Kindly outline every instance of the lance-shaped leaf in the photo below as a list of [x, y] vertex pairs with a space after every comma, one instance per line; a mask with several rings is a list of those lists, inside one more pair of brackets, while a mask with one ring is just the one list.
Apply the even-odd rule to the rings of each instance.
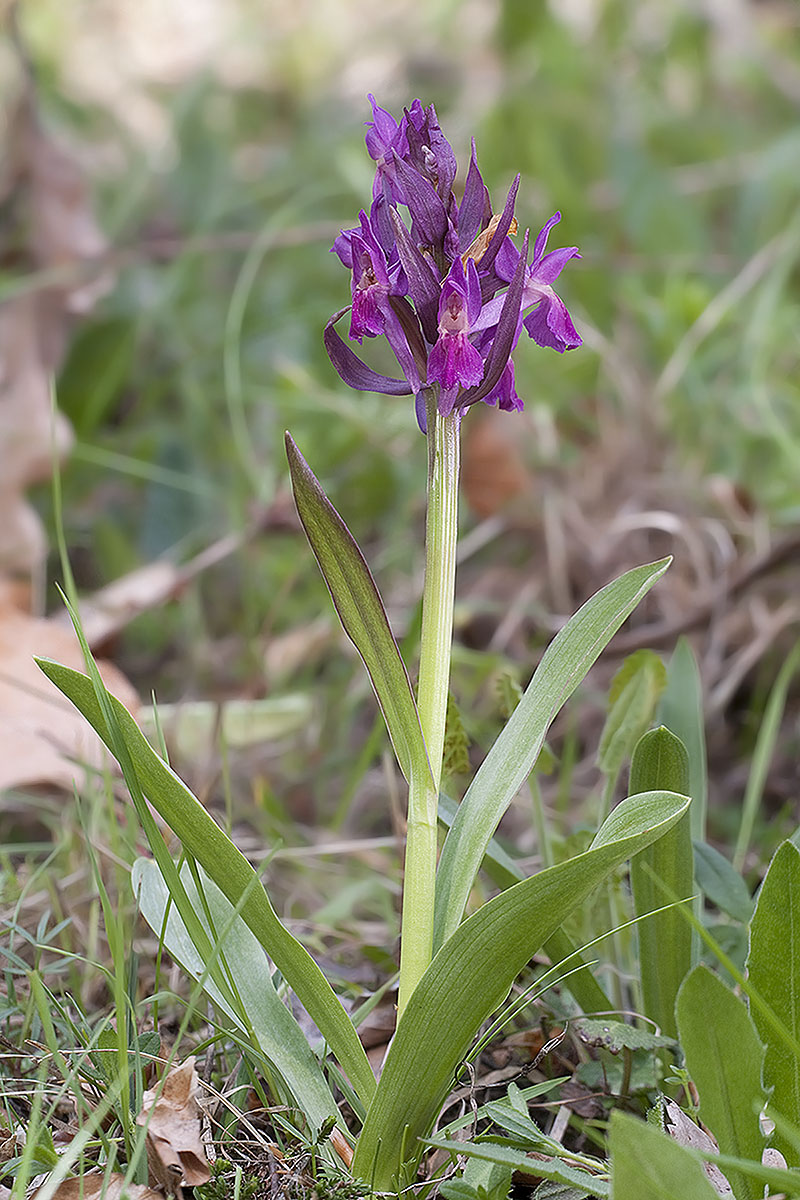
[[[721, 1154], [760, 1162], [765, 1141], [759, 1126], [759, 1114], [766, 1098], [762, 1083], [763, 1048], [753, 1021], [743, 1002], [702, 963], [692, 970], [679, 991], [676, 1008], [679, 1037], [685, 1053], [687, 1068], [699, 1092], [699, 1117], [717, 1140]], [[763, 1194], [739, 1171], [725, 1170], [737, 1200], [755, 1200]]]
[[[631, 875], [636, 915], [644, 918], [638, 926], [640, 974], [645, 1013], [669, 1036], [676, 1037], [675, 1004], [678, 991], [692, 964], [692, 931], [690, 923], [677, 906], [654, 912], [673, 902], [690, 898], [693, 888], [693, 859], [689, 812], [666, 835], [634, 857], [631, 864]], [[630, 787], [631, 792], [662, 789], [688, 794], [689, 784], [688, 755], [681, 741], [665, 728], [661, 727], [643, 735], [635, 749], [631, 766]]]
[[[374, 1076], [353, 1025], [315, 960], [282, 924], [253, 868], [188, 788], [146, 741], [131, 715], [117, 699], [106, 692], [106, 698], [141, 791], [231, 903], [236, 907], [247, 893], [239, 909], [241, 915], [317, 1025], [363, 1100], [368, 1100], [375, 1088]], [[36, 660], [44, 673], [80, 710], [115, 757], [118, 744], [107, 723], [91, 680], [81, 673], [48, 660]]]
[[283, 1079], [295, 1103], [301, 1108], [316, 1134], [329, 1117], [337, 1118], [337, 1110], [319, 1062], [298, 1024], [274, 987], [269, 960], [258, 940], [216, 885], [203, 873], [198, 873], [202, 890], [198, 891], [187, 862], [180, 871], [186, 894], [206, 928], [213, 947], [223, 964], [229, 980], [227, 996], [215, 983], [203, 953], [194, 942], [157, 864], [150, 859], [138, 859], [132, 868], [131, 883], [142, 915], [173, 957], [195, 980], [202, 980], [204, 989], [218, 1007], [230, 1017], [246, 1041], [252, 1041]]
[[510, 887], [489, 901], [455, 931], [437, 954], [410, 997], [389, 1050], [374, 1100], [369, 1107], [352, 1166], [357, 1177], [372, 1181], [377, 1190], [394, 1189], [401, 1180], [403, 1154], [414, 1164], [420, 1155], [417, 1139], [428, 1134], [452, 1083], [454, 1071], [466, 1055], [484, 1020], [503, 1002], [516, 977], [537, 949], [622, 861], [665, 833], [684, 812], [689, 800], [667, 793], [653, 793], [624, 800], [605, 822], [588, 851]]
[[[569, 974], [559, 982], [559, 986], [570, 993], [585, 1013], [610, 1011], [613, 1007], [612, 1002], [597, 982], [587, 965], [580, 969], [585, 960], [582, 949], [578, 949], [564, 929], [560, 928], [544, 941], [543, 948], [554, 967], [562, 964], [569, 969]], [[482, 867], [489, 879], [499, 888], [506, 889], [525, 879], [526, 875], [514, 860], [510, 858], [493, 837], [488, 844]], [[459, 806], [443, 793], [439, 793], [438, 822], [446, 829], [451, 828]]]
[[551, 722], [627, 617], [670, 564], [670, 558], [636, 568], [604, 587], [571, 618], [547, 649], [520, 702], [482, 764], [464, 798], [444, 844], [438, 872], [434, 948], [440, 947], [460, 923], [466, 901], [487, 847], [504, 812], [536, 762]]
[[[800, 1041], [800, 853], [791, 841], [786, 841], [779, 848], [770, 865], [760, 890], [750, 929], [750, 947], [748, 961], [748, 975], [750, 983], [796, 1041]], [[764, 1077], [766, 1085], [772, 1089], [770, 1106], [796, 1127], [800, 1127], [800, 1058], [781, 1042], [759, 1006], [752, 1006], [752, 1016], [766, 1047]], [[779, 1128], [771, 1138], [771, 1144], [781, 1151], [790, 1165], [800, 1165], [800, 1157], [796, 1143], [783, 1136]]]
[[341, 518], [329, 501], [291, 436], [286, 433], [286, 445], [296, 505], [308, 539], [329, 590], [343, 626], [362, 658], [369, 674], [400, 766], [407, 780], [415, 779], [421, 783], [430, 779], [430, 770], [416, 706], [407, 672], [372, 575], [358, 546]]

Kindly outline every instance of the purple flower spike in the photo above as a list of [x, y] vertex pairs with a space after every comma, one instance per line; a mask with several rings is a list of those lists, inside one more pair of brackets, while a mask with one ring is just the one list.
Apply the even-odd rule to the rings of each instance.
[[581, 345], [581, 338], [553, 285], [570, 259], [579, 256], [576, 246], [547, 252], [548, 237], [561, 216], [557, 211], [535, 237], [530, 264], [527, 233], [520, 251], [512, 240], [518, 231], [514, 211], [520, 176], [514, 180], [501, 211], [493, 215], [489, 194], [479, 171], [474, 141], [460, 205], [453, 190], [457, 163], [432, 105], [425, 108], [418, 99], [406, 108], [399, 122], [370, 96], [372, 120], [367, 123], [366, 144], [376, 167], [370, 216], [361, 210], [358, 228], [343, 230], [331, 248], [352, 273], [351, 339], [361, 343], [364, 337], [385, 336], [404, 377], [400, 380], [375, 372], [346, 345], [333, 326], [348, 310], [344, 309], [326, 325], [325, 344], [332, 362], [344, 381], [356, 389], [414, 395], [417, 419], [424, 432], [426, 423], [426, 397], [434, 393], [440, 414], [461, 413], [479, 400], [507, 411], [521, 410], [524, 404], [516, 391], [513, 357], [523, 327], [537, 344], [563, 352]]

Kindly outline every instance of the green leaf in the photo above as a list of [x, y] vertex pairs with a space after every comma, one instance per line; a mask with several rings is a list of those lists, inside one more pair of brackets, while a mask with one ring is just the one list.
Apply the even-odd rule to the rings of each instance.
[[473, 1158], [467, 1161], [462, 1181], [466, 1185], [473, 1188], [481, 1200], [507, 1200], [510, 1191], [513, 1172], [509, 1165], [492, 1163]]
[[465, 1057], [484, 1020], [502, 1004], [514, 980], [538, 948], [621, 862], [666, 832], [686, 809], [688, 799], [663, 792], [630, 798], [616, 807], [587, 852], [520, 882], [496, 896], [460, 925], [434, 958], [408, 1002], [387, 1055], [375, 1098], [369, 1109], [355, 1153], [353, 1172], [383, 1190], [397, 1185], [403, 1144], [412, 1155], [418, 1138], [428, 1134], [451, 1085], [455, 1069]]
[[598, 766], [604, 775], [616, 778], [625, 760], [632, 751], [635, 744], [650, 724], [658, 701], [666, 685], [666, 670], [662, 661], [653, 651], [642, 649], [627, 657], [613, 678], [608, 697], [608, 714], [600, 740], [597, 758]]
[[[800, 1040], [800, 851], [787, 840], [780, 846], [772, 860], [760, 890], [750, 928], [750, 948], [747, 964], [749, 982], [796, 1040]], [[775, 1032], [759, 1007], [753, 1005], [752, 1012], [756, 1027], [766, 1046], [764, 1066], [764, 1083], [771, 1089], [770, 1106], [796, 1127], [800, 1126], [800, 1058], [777, 1039]], [[776, 1131], [770, 1143], [781, 1151], [789, 1165], [800, 1165], [797, 1145]]]
[[[677, 906], [655, 913], [656, 909], [691, 896], [694, 888], [690, 817], [688, 812], [666, 835], [634, 857], [631, 863], [631, 878], [636, 916], [645, 917], [638, 925], [640, 975], [644, 1011], [670, 1038], [677, 1035], [674, 1011], [678, 990], [692, 964], [692, 928]], [[643, 735], [635, 749], [631, 766], [630, 787], [631, 792], [662, 789], [688, 794], [689, 782], [688, 756], [681, 741], [663, 726]]]
[[[694, 968], [682, 985], [677, 998], [677, 1023], [689, 1073], [697, 1087], [700, 1101], [699, 1116], [716, 1139], [722, 1154], [760, 1162], [765, 1141], [759, 1127], [759, 1113], [766, 1099], [762, 1083], [763, 1048], [752, 1019], [744, 1004], [703, 964]], [[761, 1195], [740, 1171], [726, 1171], [737, 1200], [756, 1200]]]
[[[428, 1139], [426, 1145], [450, 1151], [454, 1154], [463, 1155], [506, 1166], [512, 1170], [573, 1186], [580, 1196], [588, 1195], [605, 1200], [610, 1196], [609, 1183], [602, 1175], [594, 1175], [557, 1158], [532, 1160], [523, 1153], [491, 1142], [459, 1142], [442, 1139]], [[603, 1165], [598, 1161], [598, 1168]]]
[[702, 687], [698, 666], [690, 644], [685, 637], [680, 637], [667, 668], [667, 686], [662, 696], [657, 719], [681, 740], [688, 753], [689, 765], [689, 794], [692, 798], [691, 829], [693, 841], [704, 841], [705, 835], [707, 796], [707, 769]]
[[218, 1008], [230, 1017], [246, 1040], [250, 1040], [282, 1077], [292, 1097], [308, 1119], [315, 1135], [326, 1120], [337, 1115], [336, 1106], [317, 1059], [299, 1025], [276, 991], [272, 981], [269, 961], [261, 944], [224, 895], [208, 877], [200, 873], [203, 895], [199, 895], [188, 864], [184, 864], [181, 875], [187, 896], [201, 918], [230, 982], [227, 997], [216, 985], [177, 908], [156, 862], [139, 858], [132, 867], [131, 884], [142, 915], [173, 958], [196, 980], [203, 980], [203, 988]]
[[721, 910], [744, 924], [749, 923], [753, 910], [753, 902], [743, 878], [720, 852], [706, 843], [695, 843], [694, 848], [695, 871], [698, 885], [706, 897]]
[[702, 1162], [696, 1154], [650, 1124], [614, 1110], [611, 1117], [610, 1151], [611, 1155], [612, 1200], [718, 1200], [718, 1195], [705, 1174]]
[[[314, 959], [281, 923], [263, 887], [249, 863], [176, 774], [160, 758], [142, 735], [129, 711], [115, 697], [105, 694], [142, 792], [233, 905], [248, 892], [240, 913], [321, 1031], [365, 1104], [376, 1090], [374, 1076], [354, 1027]], [[92, 681], [84, 674], [47, 659], [35, 660], [46, 676], [74, 703], [116, 757], [115, 743], [100, 707]]]
[[345, 631], [362, 657], [384, 717], [398, 762], [407, 780], [415, 779], [421, 784], [430, 779], [430, 770], [416, 706], [407, 672], [389, 624], [379, 592], [362, 553], [343, 521], [326, 496], [291, 436], [286, 433], [286, 447], [295, 501], [301, 521]]
[[655, 1033], [651, 1030], [640, 1029], [622, 1022], [606, 1018], [581, 1018], [572, 1022], [570, 1027], [583, 1043], [594, 1048], [602, 1048], [613, 1054], [619, 1054], [624, 1048], [632, 1051], [674, 1047], [676, 1044], [673, 1038]]
[[550, 723], [635, 606], [669, 566], [669, 558], [634, 569], [603, 588], [574, 615], [549, 646], [521, 700], [478, 771], [461, 804], [442, 850], [437, 880], [434, 950], [440, 948], [461, 922], [466, 902], [488, 845], [504, 812], [536, 762]]
[[[573, 971], [559, 986], [570, 993], [585, 1013], [607, 1011], [613, 1008], [612, 1002], [597, 982], [587, 965], [585, 969]], [[501, 889], [506, 889], [527, 877], [517, 864], [503, 849], [493, 837], [488, 845], [482, 866], [490, 880]], [[583, 954], [560, 927], [543, 942], [543, 947], [554, 967], [563, 962], [572, 971], [584, 961]], [[458, 805], [443, 793], [439, 794], [438, 820], [446, 828], [450, 828], [458, 810]]]

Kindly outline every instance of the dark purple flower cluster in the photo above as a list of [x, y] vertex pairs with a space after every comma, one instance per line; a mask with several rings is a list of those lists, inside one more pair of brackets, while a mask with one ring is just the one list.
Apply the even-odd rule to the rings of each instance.
[[[367, 125], [366, 146], [377, 166], [369, 215], [362, 209], [359, 228], [342, 231], [332, 249], [352, 272], [352, 304], [334, 315], [325, 328], [325, 344], [332, 363], [345, 382], [356, 389], [415, 396], [418, 420], [425, 429], [425, 388], [439, 385], [438, 408], [444, 416], [481, 400], [509, 411], [524, 407], [515, 389], [512, 355], [523, 327], [538, 344], [563, 352], [582, 344], [567, 310], [552, 286], [570, 257], [580, 257], [575, 246], [544, 253], [551, 228], [561, 219], [557, 212], [538, 233], [529, 264], [527, 232], [520, 252], [511, 239], [517, 231], [514, 209], [520, 176], [512, 184], [502, 213], [493, 216], [489, 194], [478, 169], [474, 145], [460, 205], [452, 192], [457, 168], [454, 152], [442, 133], [434, 109], [415, 100], [399, 123], [370, 96], [374, 119]], [[385, 376], [369, 368], [338, 335], [334, 325], [349, 309], [351, 341], [385, 334], [403, 372], [402, 380]], [[411, 227], [400, 217], [399, 206], [407, 208]]]

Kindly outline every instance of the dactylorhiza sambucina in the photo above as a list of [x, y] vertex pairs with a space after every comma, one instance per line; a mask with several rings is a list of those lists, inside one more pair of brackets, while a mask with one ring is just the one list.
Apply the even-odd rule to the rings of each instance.
[[[438, 384], [438, 408], [441, 416], [463, 411], [478, 400], [510, 411], [524, 407], [515, 389], [513, 353], [523, 327], [537, 344], [563, 352], [581, 345], [581, 338], [553, 285], [569, 259], [580, 256], [575, 246], [546, 252], [548, 236], [561, 215], [557, 211], [537, 234], [530, 263], [528, 234], [518, 250], [511, 238], [518, 231], [514, 211], [520, 176], [512, 184], [502, 212], [493, 216], [489, 195], [478, 168], [474, 143], [461, 203], [452, 191], [458, 166], [452, 149], [441, 131], [434, 108], [415, 100], [398, 122], [370, 96], [374, 119], [367, 124], [366, 146], [377, 166], [369, 215], [362, 209], [359, 228], [342, 231], [332, 249], [352, 272], [352, 304], [334, 315], [325, 328], [325, 344], [332, 362], [345, 383], [357, 389], [397, 395], [413, 394], [420, 428], [426, 428], [426, 389]], [[350, 340], [386, 335], [404, 377], [395, 379], [372, 370], [339, 336], [334, 325], [350, 310]], [[400, 216], [400, 207], [406, 208], [411, 226]]]

